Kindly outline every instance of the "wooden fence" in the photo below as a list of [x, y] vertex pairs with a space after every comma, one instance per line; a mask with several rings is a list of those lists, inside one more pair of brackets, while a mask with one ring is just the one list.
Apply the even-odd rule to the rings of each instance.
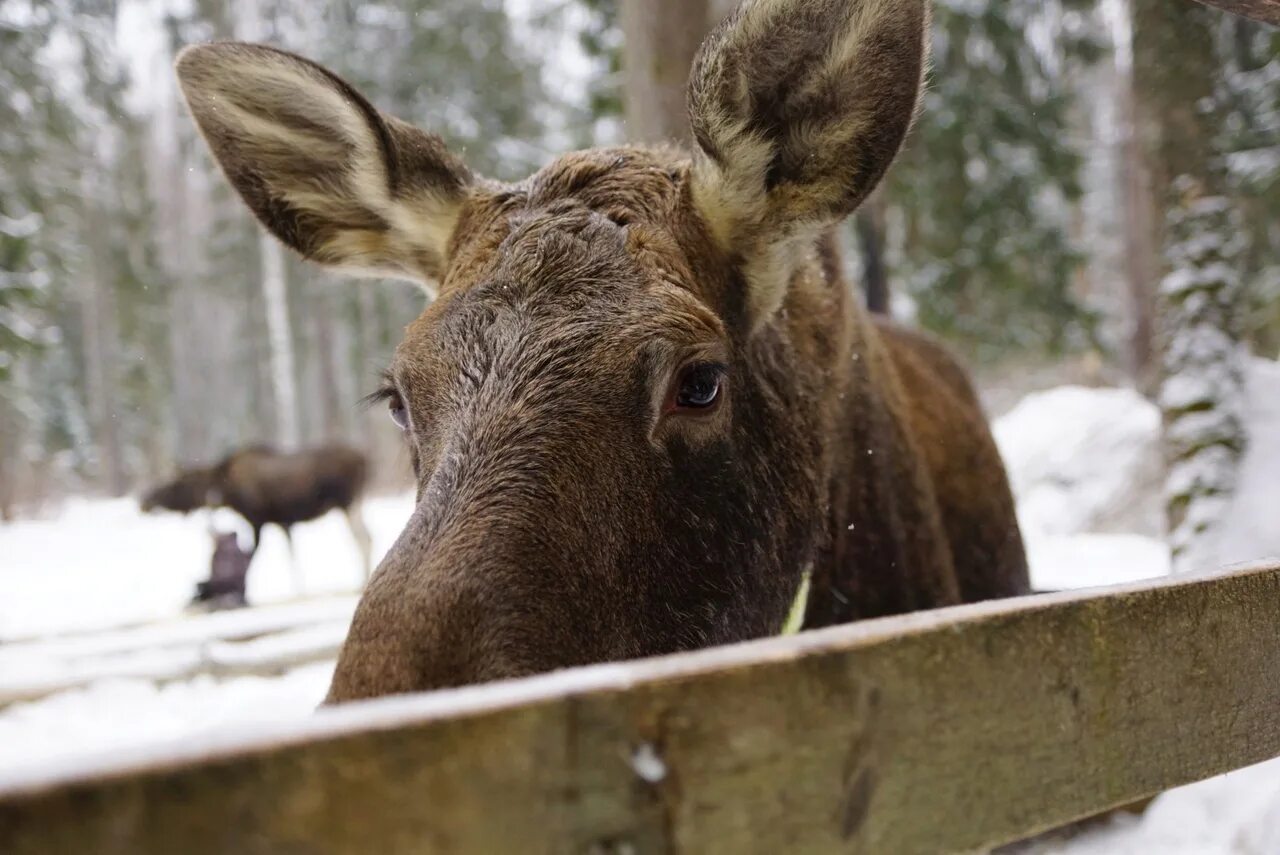
[[96, 769], [48, 770], [38, 779], [0, 780], [0, 853], [24, 853], [649, 852], [927, 852], [979, 850], [1021, 838], [1169, 788], [1280, 755], [1280, 566], [1083, 593], [1057, 594], [947, 609], [659, 659], [593, 667], [525, 680], [323, 710], [300, 726]]

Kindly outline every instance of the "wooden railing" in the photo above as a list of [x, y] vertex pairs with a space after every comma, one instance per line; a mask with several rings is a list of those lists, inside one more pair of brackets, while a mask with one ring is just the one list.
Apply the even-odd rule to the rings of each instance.
[[536, 852], [966, 852], [1002, 844], [1189, 782], [1280, 755], [1280, 566], [1084, 593], [1056, 594], [940, 610], [664, 658], [579, 669], [537, 678], [322, 710], [300, 726], [93, 769], [47, 770], [39, 779], [0, 780], [0, 853]]

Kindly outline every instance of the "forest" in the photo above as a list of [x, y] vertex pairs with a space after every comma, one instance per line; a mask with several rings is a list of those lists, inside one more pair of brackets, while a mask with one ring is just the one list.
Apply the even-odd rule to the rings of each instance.
[[[302, 264], [259, 232], [222, 180], [184, 111], [170, 68], [181, 45], [217, 39], [263, 40], [310, 56], [345, 75], [380, 107], [438, 133], [482, 174], [518, 180], [563, 150], [605, 143], [683, 139], [685, 69], [703, 34], [733, 5], [720, 0], [194, 0], [0, 0], [0, 163], [0, 510], [7, 518], [68, 494], [128, 495], [181, 463], [208, 462], [241, 443], [263, 441], [291, 447], [342, 437], [371, 452], [384, 488], [407, 484], [408, 463], [386, 418], [357, 406], [426, 298], [410, 284], [345, 281]], [[850, 271], [873, 309], [931, 330], [967, 357], [997, 414], [1026, 390], [1062, 382], [1132, 386], [1162, 407], [1169, 519], [1176, 549], [1206, 526], [1232, 490], [1245, 441], [1240, 411], [1247, 353], [1275, 357], [1280, 344], [1280, 31], [1194, 4], [1146, 0], [939, 0], [934, 9], [931, 68], [921, 116], [888, 179], [844, 229]]]

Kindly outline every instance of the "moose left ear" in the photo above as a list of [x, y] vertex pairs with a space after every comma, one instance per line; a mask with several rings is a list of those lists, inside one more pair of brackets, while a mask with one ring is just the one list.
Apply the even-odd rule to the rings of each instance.
[[393, 276], [418, 281], [430, 287], [444, 272], [450, 238], [473, 180], [471, 171], [447, 151], [440, 138], [379, 112], [353, 88], [328, 70], [301, 57], [257, 44], [217, 43], [186, 48], [177, 59], [177, 74], [190, 110], [213, 154], [232, 185], [267, 229], [308, 259], [359, 274]]
[[724, 250], [743, 259], [751, 292], [748, 302], [756, 324], [773, 314], [783, 303], [793, 253], [820, 230], [848, 216], [878, 183], [899, 149], [915, 115], [925, 61], [928, 14], [925, 0], [747, 0], [708, 37], [695, 60], [689, 88], [690, 119], [697, 148], [693, 185], [695, 204]]

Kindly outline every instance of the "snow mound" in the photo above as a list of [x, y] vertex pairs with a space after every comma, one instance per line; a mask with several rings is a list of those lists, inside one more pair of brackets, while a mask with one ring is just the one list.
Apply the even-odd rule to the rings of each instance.
[[1135, 534], [1093, 533], [1057, 535], [1027, 530], [1024, 535], [1033, 588], [1040, 591], [1055, 591], [1097, 587], [1134, 582], [1168, 575], [1171, 569], [1170, 552], [1165, 543], [1159, 539]]
[[1246, 376], [1244, 416], [1248, 439], [1246, 451], [1239, 464], [1236, 491], [1220, 519], [1218, 535], [1212, 550], [1212, 559], [1219, 567], [1264, 559], [1280, 559], [1280, 362], [1253, 357], [1249, 363]]
[[1160, 415], [1156, 406], [1131, 389], [1064, 386], [1028, 395], [992, 426], [1018, 502], [1020, 523], [1026, 533], [1068, 535], [1084, 532], [1123, 532], [1162, 537]]
[[1141, 816], [1123, 816], [1070, 840], [1032, 845], [1018, 851], [1023, 855], [1231, 855], [1269, 855], [1280, 852], [1280, 758], [1162, 793]]

